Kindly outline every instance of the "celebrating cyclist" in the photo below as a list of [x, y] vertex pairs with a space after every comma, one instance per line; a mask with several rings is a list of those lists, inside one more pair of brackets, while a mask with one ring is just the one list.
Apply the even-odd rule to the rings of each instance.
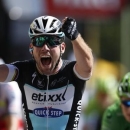
[[[29, 46], [29, 50], [33, 58], [29, 60], [21, 61], [17, 61], [10, 64], [0, 65], [0, 81], [3, 82], [14, 80], [17, 81], [21, 90], [23, 99], [24, 106], [24, 110], [26, 115], [27, 128], [30, 130], [75, 130], [77, 129], [81, 111], [81, 100], [86, 80], [90, 78], [92, 74], [93, 60], [92, 50], [91, 49], [84, 40], [81, 35], [78, 31], [75, 19], [68, 17], [66, 17], [61, 21], [55, 17], [51, 16], [41, 16], [35, 19], [34, 19], [29, 28], [29, 35], [31, 42]], [[66, 46], [64, 40], [65, 42], [65, 35], [71, 41], [76, 59], [76, 61], [70, 61], [62, 59], [62, 55], [65, 51]]]
[[103, 116], [102, 125], [102, 126], [101, 130], [129, 130], [130, 128], [130, 72], [128, 72], [122, 79], [118, 87], [118, 92], [119, 100], [110, 106], [108, 107]]

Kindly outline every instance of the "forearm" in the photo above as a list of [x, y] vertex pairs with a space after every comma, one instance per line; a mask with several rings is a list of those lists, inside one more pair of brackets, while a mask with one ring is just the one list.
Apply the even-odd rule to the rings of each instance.
[[79, 34], [77, 38], [76, 39], [72, 41], [73, 49], [76, 59], [77, 63], [76, 63], [78, 67], [79, 68], [83, 71], [89, 73], [91, 73], [93, 65], [93, 60], [94, 62], [92, 51], [91, 49], [84, 40], [80, 34]]
[[76, 73], [78, 73], [82, 78], [86, 78], [85, 79], [90, 77], [92, 72], [93, 60], [92, 50], [90, 48], [85, 42], [83, 38], [81, 36], [77, 29], [77, 25], [75, 19], [66, 17], [65, 18], [63, 21], [62, 29], [64, 32], [67, 38], [71, 40], [73, 46], [73, 50], [76, 58], [76, 62], [75, 67]]

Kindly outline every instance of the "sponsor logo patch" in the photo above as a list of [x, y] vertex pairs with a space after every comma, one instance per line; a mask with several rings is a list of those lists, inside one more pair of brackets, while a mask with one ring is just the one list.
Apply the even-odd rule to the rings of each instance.
[[53, 108], [51, 107], [47, 107], [49, 108], [46, 107], [44, 108], [37, 108], [33, 110], [33, 112], [36, 116], [43, 117], [47, 117], [52, 118], [61, 117], [64, 113], [62, 110]]

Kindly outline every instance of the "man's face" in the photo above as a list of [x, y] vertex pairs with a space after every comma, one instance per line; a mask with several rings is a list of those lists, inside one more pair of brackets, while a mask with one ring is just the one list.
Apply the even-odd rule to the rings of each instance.
[[[64, 53], [65, 49], [65, 44], [64, 42], [60, 44], [60, 45], [52, 47], [48, 46], [47, 43], [45, 44], [41, 47], [33, 46], [35, 45], [31, 44], [30, 47], [33, 48], [33, 52], [32, 54], [36, 62], [37, 67], [39, 71], [43, 74], [49, 75], [54, 73], [56, 73], [54, 72], [59, 70], [54, 70], [56, 64], [60, 56], [60, 53]], [[60, 67], [61, 63], [61, 59], [60, 58], [60, 62], [58, 67]], [[59, 69], [61, 68], [56, 68]]]
[[122, 96], [121, 101], [123, 101], [123, 103], [121, 103], [121, 106], [123, 114], [125, 118], [129, 123], [130, 121], [130, 98], [124, 97], [123, 98]]

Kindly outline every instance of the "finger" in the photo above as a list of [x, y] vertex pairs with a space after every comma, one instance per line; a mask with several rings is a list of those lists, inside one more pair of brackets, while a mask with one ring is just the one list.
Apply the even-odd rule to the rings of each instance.
[[62, 21], [63, 25], [64, 24], [68, 17], [65, 17]]

